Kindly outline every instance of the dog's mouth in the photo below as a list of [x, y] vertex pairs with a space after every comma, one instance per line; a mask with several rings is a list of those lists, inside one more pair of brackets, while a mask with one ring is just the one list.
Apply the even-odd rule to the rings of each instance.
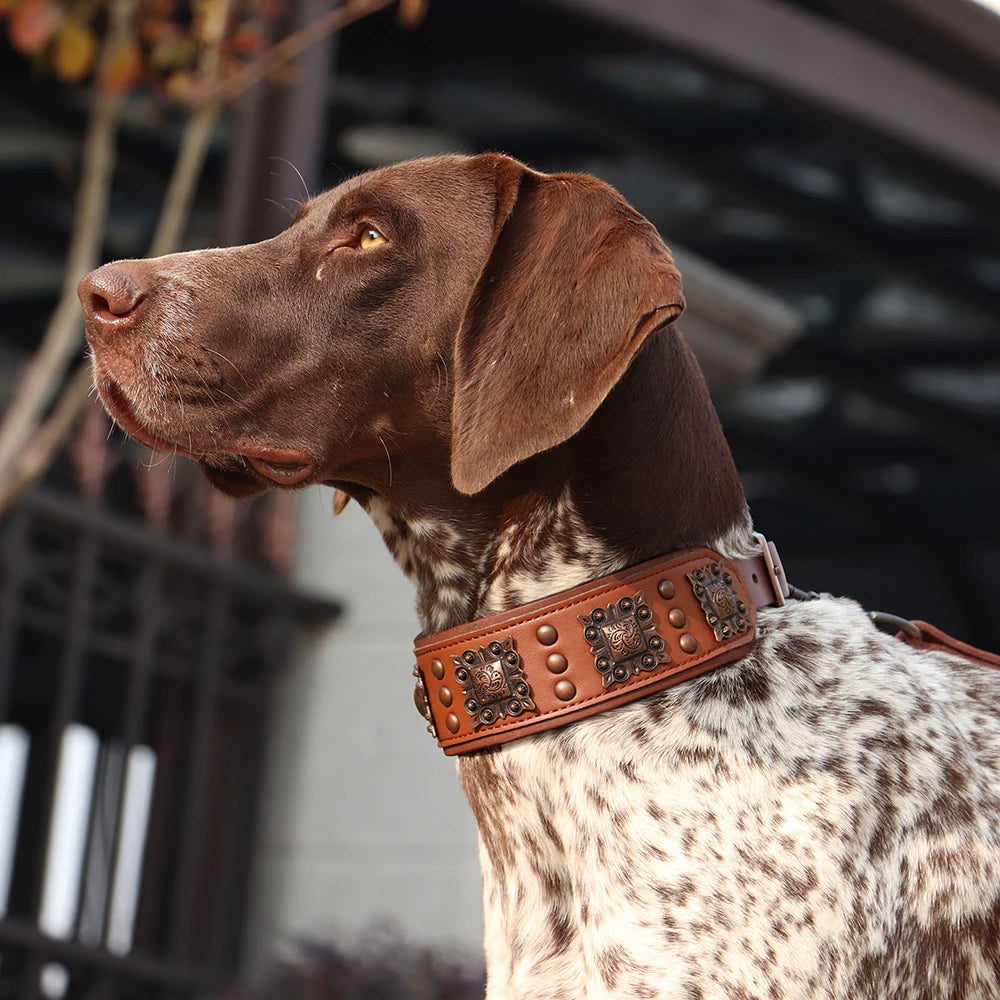
[[126, 394], [115, 381], [108, 379], [99, 386], [101, 399], [116, 423], [129, 435], [155, 451], [176, 453], [197, 461], [200, 457], [177, 443], [155, 435], [145, 427], [136, 414]]
[[211, 480], [223, 491], [236, 495], [250, 495], [263, 489], [257, 477], [280, 486], [291, 487], [303, 484], [314, 475], [315, 464], [308, 455], [298, 450], [253, 445], [237, 446], [220, 453], [198, 451], [162, 437], [150, 431], [136, 414], [126, 394], [114, 380], [109, 379], [101, 385], [101, 397], [116, 423], [130, 436], [156, 451], [181, 455], [200, 463]]
[[254, 452], [247, 452], [242, 455], [253, 469], [260, 475], [279, 485], [292, 486], [305, 482], [313, 473], [314, 466], [307, 456], [295, 451], [275, 449], [254, 449]]

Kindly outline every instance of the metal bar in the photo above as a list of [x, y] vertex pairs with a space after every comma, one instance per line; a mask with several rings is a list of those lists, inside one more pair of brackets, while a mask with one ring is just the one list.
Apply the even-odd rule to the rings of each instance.
[[71, 525], [88, 531], [101, 540], [119, 547], [137, 550], [145, 556], [162, 560], [165, 567], [176, 567], [201, 574], [214, 581], [266, 602], [273, 607], [291, 610], [298, 621], [321, 621], [340, 615], [342, 608], [338, 602], [301, 594], [266, 573], [244, 565], [221, 562], [203, 549], [176, 539], [152, 534], [142, 525], [129, 523], [95, 508], [83, 507], [78, 501], [38, 488], [27, 493], [20, 502], [25, 510], [49, 520]]
[[101, 941], [107, 941], [111, 913], [112, 891], [117, 875], [117, 866], [124, 822], [124, 806], [129, 750], [141, 741], [143, 724], [149, 707], [150, 691], [155, 659], [155, 644], [160, 615], [160, 602], [159, 598], [162, 570], [159, 560], [151, 559], [143, 565], [135, 600], [139, 616], [135, 631], [135, 646], [128, 677], [120, 737], [124, 745], [125, 763], [117, 799], [115, 823], [110, 852], [113, 863], [109, 881], [109, 890], [104, 900]]
[[29, 555], [27, 542], [28, 516], [24, 508], [18, 508], [6, 519], [1, 542], [3, 553], [4, 585], [0, 602], [0, 721], [7, 719], [11, 686], [13, 682], [14, 658], [17, 643], [18, 625], [22, 590], [27, 574]]
[[[56, 939], [43, 933], [29, 921], [7, 917], [0, 920], [0, 952], [7, 953], [11, 950], [18, 949], [36, 957], [39, 963], [47, 961], [63, 962], [68, 965], [101, 969], [120, 978], [130, 978], [190, 993], [213, 991], [231, 980], [233, 971], [212, 965], [202, 965], [162, 959], [140, 952], [133, 952], [124, 956], [113, 955], [104, 949], [85, 946], [76, 941]], [[34, 997], [37, 1000], [37, 979]]]
[[773, 0], [675, 0], [669, 5], [649, 3], [645, 0], [561, 0], [565, 4], [733, 70], [765, 86], [790, 94], [825, 112], [848, 120], [954, 167], [995, 187], [1000, 187], [1000, 105], [983, 94], [953, 82], [849, 29]]
[[[230, 846], [225, 855], [225, 871], [221, 881], [223, 895], [216, 922], [220, 950], [215, 953], [238, 968], [242, 961], [243, 936], [246, 927], [228, 918], [228, 914], [246, 912], [255, 839], [249, 832], [256, 830], [263, 789], [261, 775], [265, 750], [268, 744], [270, 688], [267, 677], [263, 677], [254, 687], [254, 699], [243, 709], [243, 730], [241, 734], [242, 769], [237, 781], [237, 794], [234, 806], [230, 809], [225, 843]], [[286, 617], [273, 622], [262, 657], [263, 662], [275, 662], [281, 649], [286, 648], [294, 623]]]
[[200, 663], [191, 666], [196, 690], [192, 727], [185, 765], [187, 779], [181, 809], [181, 826], [178, 841], [178, 864], [168, 938], [170, 955], [180, 958], [187, 958], [192, 942], [192, 928], [195, 922], [195, 903], [204, 832], [206, 777], [208, 770], [217, 682], [221, 667], [230, 599], [229, 587], [213, 586], [209, 600], [203, 656]]
[[[36, 869], [32, 874], [29, 911], [38, 920], [45, 869], [44, 859], [50, 836], [58, 763], [64, 733], [75, 711], [83, 678], [85, 638], [94, 586], [99, 548], [98, 539], [91, 533], [83, 530], [77, 543], [62, 661], [52, 703], [46, 752], [46, 767], [43, 782], [41, 832], [36, 857]], [[28, 1000], [37, 995], [41, 965], [35, 956], [26, 963], [21, 985], [21, 996]]]

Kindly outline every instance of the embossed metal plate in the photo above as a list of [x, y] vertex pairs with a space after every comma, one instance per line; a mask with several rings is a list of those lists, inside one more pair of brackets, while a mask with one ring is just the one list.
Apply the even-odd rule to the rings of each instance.
[[633, 598], [626, 597], [608, 606], [595, 608], [588, 614], [579, 617], [605, 689], [643, 671], [651, 671], [661, 664], [672, 662], [666, 650], [666, 644], [656, 629], [651, 610], [645, 602], [643, 592], [639, 591]]
[[712, 562], [686, 574], [695, 595], [698, 599], [708, 622], [718, 641], [723, 641], [746, 631], [749, 626], [746, 605], [739, 596], [730, 573], [719, 562]]
[[476, 730], [505, 717], [516, 717], [528, 710], [536, 709], [529, 686], [523, 675], [520, 658], [515, 648], [513, 639], [507, 638], [502, 641], [494, 641], [484, 648], [464, 650], [460, 657], [451, 657], [455, 670], [455, 677], [461, 686], [464, 706]]

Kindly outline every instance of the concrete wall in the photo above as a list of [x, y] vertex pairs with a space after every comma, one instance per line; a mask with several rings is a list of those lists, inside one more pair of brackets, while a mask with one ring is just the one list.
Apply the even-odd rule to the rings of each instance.
[[332, 490], [313, 487], [301, 496], [299, 553], [295, 574], [299, 587], [341, 600], [346, 612], [337, 624], [310, 637], [278, 682], [265, 789], [265, 812], [257, 857], [250, 921], [251, 963], [258, 966], [268, 952], [299, 937], [341, 940], [377, 923], [391, 921], [406, 940], [458, 949], [481, 962], [481, 901], [475, 824], [457, 781], [454, 765], [437, 748], [413, 706], [412, 641], [417, 632], [413, 589], [390, 557], [368, 517], [353, 502], [339, 518], [332, 518]]

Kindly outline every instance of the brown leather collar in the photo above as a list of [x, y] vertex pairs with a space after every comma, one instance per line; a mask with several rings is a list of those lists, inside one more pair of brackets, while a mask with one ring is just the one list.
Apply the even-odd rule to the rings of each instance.
[[783, 603], [790, 591], [774, 545], [758, 535], [762, 555], [742, 560], [729, 560], [705, 547], [670, 554], [515, 609], [416, 640], [416, 704], [441, 748], [449, 755], [469, 753], [563, 725], [649, 695], [744, 656], [754, 640], [757, 608]]

